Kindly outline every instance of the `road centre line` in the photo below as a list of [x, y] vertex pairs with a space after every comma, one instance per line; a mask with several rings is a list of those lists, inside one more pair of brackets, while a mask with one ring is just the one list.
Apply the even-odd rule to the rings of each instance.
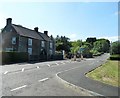
[[15, 89], [10, 90], [10, 91], [14, 91], [19, 89], [27, 87], [27, 85], [23, 85], [23, 86], [15, 88]]
[[22, 73], [24, 70], [24, 68], [22, 68]]
[[41, 67], [37, 66], [38, 69]]
[[49, 79], [50, 78], [45, 78], [37, 81], [42, 82], [43, 82]]
[[5, 71], [4, 74], [7, 74], [8, 72], [9, 71]]
[[48, 67], [50, 67], [50, 64], [47, 64]]
[[59, 65], [57, 62], [56, 65]]

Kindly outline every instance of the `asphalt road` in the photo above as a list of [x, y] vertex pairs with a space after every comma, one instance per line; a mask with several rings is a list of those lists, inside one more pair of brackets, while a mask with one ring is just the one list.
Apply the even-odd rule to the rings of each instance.
[[[94, 63], [94, 61], [96, 60], [100, 60], [95, 62], [98, 63], [105, 62], [106, 58], [107, 57], [110, 55], [106, 54], [104, 56], [95, 58], [95, 59], [86, 59], [85, 61], [83, 60], [79, 62], [69, 61], [57, 61], [40, 63], [30, 64], [19, 64], [9, 65], [9, 67], [7, 67], [3, 66], [2, 77], [2, 96], [88, 96], [84, 93], [75, 91], [74, 89], [71, 89], [62, 84], [56, 77], [57, 72], [58, 73], [65, 72], [68, 70], [74, 70], [79, 68], [82, 70], [89, 70], [96, 66], [97, 65], [93, 64], [93, 66], [89, 66], [87, 65]], [[72, 81], [72, 77], [75, 77], [71, 74], [70, 74], [65, 78], [70, 77]], [[79, 76], [82, 77], [82, 75]], [[86, 65], [87, 67], [85, 67]], [[88, 66], [89, 68], [87, 68]], [[76, 82], [77, 84], [77, 81]]]
[[[18, 68], [14, 68], [15, 69], [9, 71], [8, 67], [6, 68], [8, 71], [8, 73], [5, 73], [6, 71], [2, 73], [2, 96], [86, 96], [83, 93], [77, 92], [72, 89], [70, 89], [66, 87], [58, 81], [56, 77], [56, 73], [59, 72], [75, 67], [75, 66], [72, 65], [76, 63], [75, 62], [65, 61], [59, 61], [55, 62], [49, 62], [41, 64], [42, 63], [37, 63], [30, 65], [16, 65], [16, 64], [11, 66], [11, 67], [16, 66], [18, 66]], [[16, 71], [14, 70], [16, 69]], [[9, 66], [10, 68], [10, 65]]]
[[66, 80], [68, 82], [78, 86], [94, 92], [104, 96], [118, 96], [118, 87], [115, 87], [110, 85], [104, 84], [104, 83], [93, 80], [85, 76], [85, 73], [89, 72], [89, 71], [94, 69], [94, 68], [98, 67], [103, 63], [106, 61], [109, 56], [110, 55], [105, 54], [107, 55], [103, 55], [100, 57], [98, 57], [94, 59], [89, 61], [89, 63], [85, 64], [84, 62], [81, 66], [81, 67], [71, 70], [66, 71], [59, 74], [57, 75], [60, 77], [64, 80]]

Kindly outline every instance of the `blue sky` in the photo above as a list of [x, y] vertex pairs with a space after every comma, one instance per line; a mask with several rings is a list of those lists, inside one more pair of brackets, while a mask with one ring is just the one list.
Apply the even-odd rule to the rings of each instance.
[[4, 27], [6, 23], [6, 18], [11, 17], [12, 19], [13, 24], [18, 24], [22, 25], [31, 29], [34, 29], [35, 26], [39, 27], [39, 31], [43, 32], [44, 30], [48, 30], [50, 36], [51, 34], [55, 37], [57, 36], [55, 35], [66, 36], [68, 37], [72, 40], [76, 40], [80, 39], [84, 40], [88, 37], [107, 38], [110, 40], [114, 41], [118, 39], [118, 3], [116, 2], [69, 2], [60, 2], [62, 3], [56, 2], [57, 3], [53, 2], [46, 3], [40, 2], [32, 2], [12, 3], [8, 3], [2, 2], [4, 3], [0, 3], [0, 16], [2, 23], [0, 26], [0, 28]]

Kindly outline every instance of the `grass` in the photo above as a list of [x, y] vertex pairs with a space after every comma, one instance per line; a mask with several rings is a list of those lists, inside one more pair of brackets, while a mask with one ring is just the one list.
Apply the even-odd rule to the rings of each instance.
[[118, 61], [113, 60], [115, 61], [110, 60], [109, 59], [106, 63], [101, 66], [97, 68], [91, 72], [88, 73], [87, 76], [95, 80], [108, 84], [113, 86], [117, 86], [117, 88], [119, 83], [120, 85], [120, 81], [118, 82], [119, 77], [118, 79], [118, 73], [120, 76], [120, 71], [118, 71], [118, 66], [120, 69], [120, 65], [118, 65]]

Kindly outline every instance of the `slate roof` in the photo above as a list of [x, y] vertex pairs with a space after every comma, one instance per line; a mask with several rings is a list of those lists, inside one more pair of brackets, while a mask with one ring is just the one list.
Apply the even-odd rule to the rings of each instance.
[[43, 33], [39, 32], [39, 35], [46, 41], [51, 41], [50, 37]]
[[[41, 36], [35, 31], [22, 26], [18, 25], [12, 24], [12, 26], [16, 31], [19, 35], [32, 38], [40, 40], [42, 40], [46, 39], [47, 36], [44, 34], [40, 34], [43, 36]], [[48, 38], [49, 38], [49, 37], [48, 36]]]

